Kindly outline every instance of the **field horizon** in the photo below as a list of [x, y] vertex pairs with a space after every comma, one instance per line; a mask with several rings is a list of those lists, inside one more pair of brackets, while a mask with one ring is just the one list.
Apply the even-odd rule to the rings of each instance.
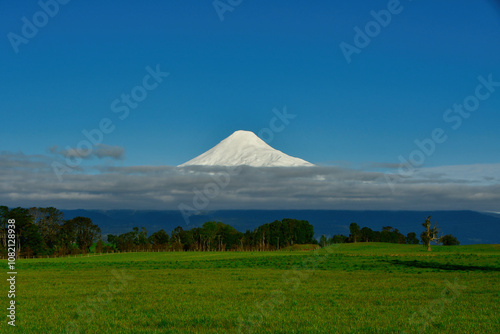
[[336, 244], [315, 251], [227, 252], [148, 252], [118, 253], [100, 256], [18, 260], [19, 295], [16, 299], [18, 316], [17, 329], [24, 333], [323, 333], [494, 333], [499, 327], [499, 292], [497, 287], [500, 269], [500, 245], [434, 246], [429, 253], [423, 246], [379, 243]]

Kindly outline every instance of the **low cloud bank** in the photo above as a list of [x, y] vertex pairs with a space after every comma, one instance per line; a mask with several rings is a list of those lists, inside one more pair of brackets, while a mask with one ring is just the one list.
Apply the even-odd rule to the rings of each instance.
[[[500, 164], [422, 168], [409, 177], [400, 177], [395, 164], [384, 164], [385, 172], [342, 168], [329, 166], [281, 168], [259, 168], [245, 167], [229, 168], [197, 167], [181, 168], [170, 166], [137, 166], [127, 167], [105, 166], [85, 166], [65, 175], [61, 183], [52, 170], [53, 157], [41, 155], [25, 155], [21, 153], [1, 152], [0, 157], [0, 204], [11, 206], [53, 206], [63, 209], [83, 208], [88, 209], [177, 209], [181, 207], [197, 210], [234, 209], [292, 209], [415, 210], [447, 210], [464, 209], [482, 211], [499, 211], [500, 195]], [[106, 147], [102, 155], [119, 158], [122, 154], [119, 149]]]

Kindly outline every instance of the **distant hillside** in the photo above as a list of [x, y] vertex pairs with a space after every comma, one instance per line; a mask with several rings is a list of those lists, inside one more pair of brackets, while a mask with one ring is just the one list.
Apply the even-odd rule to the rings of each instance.
[[170, 233], [175, 227], [180, 226], [185, 229], [200, 226], [206, 221], [215, 220], [228, 224], [242, 232], [248, 229], [252, 230], [260, 225], [285, 218], [291, 218], [307, 220], [312, 224], [317, 238], [323, 234], [330, 236], [337, 234], [349, 234], [349, 223], [355, 222], [362, 227], [366, 226], [376, 230], [381, 230], [383, 226], [391, 226], [399, 229], [401, 233], [415, 232], [420, 235], [425, 217], [431, 215], [433, 223], [437, 222], [442, 234], [454, 234], [462, 244], [491, 243], [500, 244], [500, 215], [496, 214], [470, 211], [362, 211], [336, 210], [226, 210], [206, 212], [191, 216], [187, 225], [179, 211], [111, 210], [63, 210], [67, 220], [78, 216], [85, 216], [90, 218], [101, 227], [103, 234], [119, 234], [130, 231], [134, 226], [145, 227], [150, 234], [158, 230], [163, 229]]

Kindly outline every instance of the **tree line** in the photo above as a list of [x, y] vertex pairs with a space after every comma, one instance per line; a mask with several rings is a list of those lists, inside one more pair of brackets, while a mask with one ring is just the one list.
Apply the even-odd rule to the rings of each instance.
[[170, 235], [163, 229], [152, 234], [148, 238], [146, 229], [135, 227], [132, 231], [116, 236], [111, 234], [107, 235], [107, 242], [115, 249], [122, 251], [128, 251], [149, 249], [156, 250], [187, 251], [253, 251], [275, 250], [296, 244], [305, 244], [316, 243], [313, 226], [307, 221], [286, 218], [282, 220], [264, 224], [253, 230], [248, 230], [244, 233], [238, 231], [231, 226], [221, 222], [211, 221], [205, 223], [201, 226], [186, 230], [179, 226], [174, 229]]
[[421, 240], [418, 240], [416, 232], [409, 232], [406, 236], [397, 229], [390, 226], [384, 226], [381, 231], [375, 231], [367, 227], [361, 228], [358, 224], [354, 222], [350, 224], [349, 229], [350, 235], [346, 236], [342, 234], [337, 234], [328, 239], [325, 235], [321, 235], [319, 243], [322, 247], [333, 244], [342, 243], [371, 242], [400, 243], [398, 244], [417, 244], [421, 243], [426, 247], [429, 252], [431, 249], [431, 242], [433, 242], [447, 246], [460, 244], [456, 237], [451, 234], [440, 236], [436, 223], [433, 228], [431, 226], [430, 215], [422, 225], [426, 229], [420, 234]]
[[305, 220], [285, 219], [261, 225], [252, 231], [248, 230], [244, 233], [238, 231], [231, 226], [221, 222], [209, 221], [200, 226], [185, 231], [180, 225], [174, 229], [170, 235], [162, 229], [149, 235], [145, 227], [134, 227], [132, 231], [117, 235], [108, 234], [102, 241], [101, 229], [88, 217], [76, 217], [68, 220], [64, 219], [63, 212], [53, 207], [44, 208], [40, 207], [24, 208], [18, 207], [10, 209], [6, 206], [0, 206], [0, 252], [6, 255], [8, 235], [7, 228], [9, 219], [15, 219], [16, 247], [18, 255], [25, 256], [55, 255], [59, 256], [80, 254], [89, 252], [91, 247], [95, 242], [95, 252], [131, 251], [138, 250], [197, 251], [262, 250], [273, 250], [296, 244], [316, 243], [313, 226]]
[[[0, 205], [0, 250], [4, 255], [7, 251], [7, 227], [9, 219], [16, 219], [16, 245], [18, 254], [22, 256], [56, 255], [60, 256], [87, 253], [95, 242], [95, 252], [129, 251], [140, 250], [185, 251], [255, 251], [278, 250], [282, 248], [299, 244], [319, 244], [314, 237], [314, 228], [308, 221], [286, 218], [261, 225], [253, 230], [247, 230], [244, 234], [231, 226], [221, 222], [209, 221], [200, 226], [185, 231], [180, 225], [169, 234], [162, 229], [149, 235], [145, 227], [134, 227], [132, 231], [117, 235], [108, 234], [102, 241], [101, 229], [88, 217], [76, 217], [65, 221], [63, 212], [53, 207], [10, 208]], [[458, 241], [453, 235], [438, 236], [437, 226], [431, 227], [429, 216], [423, 224], [424, 230], [418, 240], [416, 232], [410, 232], [405, 236], [397, 229], [390, 226], [383, 227], [381, 231], [375, 231], [367, 227], [362, 228], [356, 223], [350, 223], [348, 236], [337, 234], [329, 239], [323, 234], [318, 242], [321, 247], [339, 243], [362, 242], [381, 242], [407, 244], [423, 244], [429, 251], [431, 242], [440, 243], [444, 245], [459, 245]]]
[[64, 219], [64, 214], [59, 210], [53, 207], [41, 208], [42, 207], [23, 208], [19, 207], [10, 209], [6, 206], [0, 206], [0, 249], [4, 255], [7, 251], [7, 225], [9, 219], [15, 219], [15, 236], [17, 253], [22, 256], [55, 255], [63, 256], [61, 255], [88, 253], [94, 241], [101, 239], [101, 230], [97, 225], [93, 224], [91, 219], [86, 217], [77, 217], [67, 220]]

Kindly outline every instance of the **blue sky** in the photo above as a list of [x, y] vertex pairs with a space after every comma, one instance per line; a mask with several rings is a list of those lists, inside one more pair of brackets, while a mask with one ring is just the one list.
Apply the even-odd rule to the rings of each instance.
[[[442, 128], [448, 138], [426, 156], [422, 168], [455, 165], [489, 165], [485, 170], [496, 172], [490, 166], [499, 162], [500, 87], [483, 100], [455, 130], [443, 117], [448, 109], [475, 94], [479, 76], [500, 82], [500, 8], [495, 1], [480, 0], [416, 1], [402, 0], [387, 25], [372, 35], [369, 43], [347, 61], [340, 47], [343, 42], [355, 46], [355, 26], [363, 30], [374, 18], [370, 12], [385, 10], [392, 1], [289, 1], [243, 1], [220, 16], [211, 1], [120, 1], [119, 5], [97, 1], [72, 1], [58, 5], [58, 12], [41, 24], [36, 35], [15, 46], [11, 34], [23, 37], [23, 16], [32, 23], [43, 18], [39, 2], [0, 1], [1, 93], [0, 107], [2, 118], [0, 146], [5, 162], [17, 156], [30, 161], [64, 161], [64, 153], [85, 139], [81, 131], [98, 128], [100, 120], [107, 118], [113, 122], [113, 130], [102, 137], [102, 145], [93, 147], [95, 155], [84, 159], [77, 172], [87, 175], [102, 174], [102, 168], [125, 168], [141, 166], [176, 166], [204, 152], [236, 130], [245, 129], [256, 133], [269, 126], [275, 108], [297, 116], [269, 143], [273, 147], [321, 166], [334, 166], [365, 171], [400, 163], [399, 157], [408, 158], [417, 147], [415, 141], [430, 138], [433, 129]], [[141, 85], [149, 67], [170, 73], [122, 121], [111, 107], [112, 102]], [[20, 170], [9, 168], [5, 173], [10, 180], [19, 177]], [[4, 199], [13, 204], [23, 205], [20, 195]], [[58, 182], [49, 172], [41, 178], [46, 182]]]

